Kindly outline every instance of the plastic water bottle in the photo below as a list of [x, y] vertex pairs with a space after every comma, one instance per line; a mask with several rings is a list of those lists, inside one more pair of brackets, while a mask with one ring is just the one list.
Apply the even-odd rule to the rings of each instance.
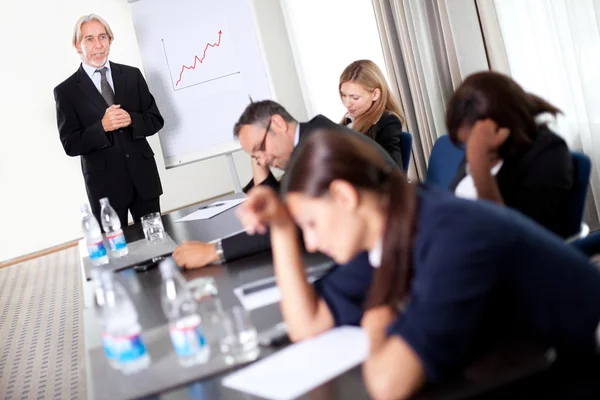
[[201, 319], [195, 302], [190, 292], [185, 285], [185, 279], [181, 276], [173, 259], [169, 258], [161, 262], [159, 266], [162, 277], [161, 298], [163, 310], [169, 321], [170, 336], [176, 353], [179, 357], [180, 364], [185, 367], [208, 362], [210, 355], [210, 350], [201, 323]]
[[120, 221], [116, 212], [110, 205], [108, 198], [100, 198], [101, 210], [101, 214], [100, 214], [102, 226], [106, 235], [110, 250], [112, 255], [116, 258], [122, 257], [128, 254], [128, 250], [126, 240], [122, 230]]
[[94, 266], [106, 264], [110, 261], [109, 260], [106, 249], [103, 242], [102, 232], [96, 219], [92, 213], [88, 204], [82, 204], [81, 207], [82, 218], [81, 223], [83, 234], [87, 244], [88, 253], [91, 261]]
[[106, 357], [110, 366], [118, 370], [119, 366], [114, 353], [111, 339], [107, 332], [106, 318], [105, 314], [106, 298], [101, 278], [101, 270], [98, 268], [93, 268], [91, 272], [92, 280], [94, 284], [94, 310], [97, 321], [101, 331], [101, 337]]
[[114, 274], [109, 271], [102, 271], [101, 278], [105, 297], [104, 318], [106, 328], [105, 333], [109, 349], [108, 354], [109, 358], [113, 356], [117, 366], [124, 374], [131, 374], [146, 368], [150, 365], [151, 360], [141, 337], [141, 327], [138, 322], [138, 316], [135, 308], [129, 296], [121, 284], [114, 279]]

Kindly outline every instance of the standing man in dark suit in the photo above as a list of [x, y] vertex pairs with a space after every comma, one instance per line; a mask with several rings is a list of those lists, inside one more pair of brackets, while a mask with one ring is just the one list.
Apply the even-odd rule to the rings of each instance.
[[[234, 137], [238, 139], [243, 149], [250, 155], [252, 160], [253, 178], [243, 190], [247, 192], [256, 185], [267, 185], [278, 191], [280, 183], [271, 172], [270, 167], [285, 170], [292, 153], [299, 142], [318, 129], [327, 129], [340, 130], [357, 137], [368, 146], [374, 146], [392, 169], [399, 166], [387, 151], [370, 138], [351, 129], [338, 124], [319, 114], [307, 123], [301, 123], [295, 120], [282, 105], [270, 100], [259, 102], [251, 103], [243, 113], [234, 127]], [[174, 258], [178, 265], [190, 268], [201, 267], [211, 263], [227, 261], [270, 249], [270, 239], [268, 235], [249, 236], [245, 232], [219, 240], [214, 243], [188, 242], [178, 247], [173, 254]]]
[[99, 16], [92, 14], [81, 17], [76, 23], [73, 35], [73, 44], [83, 61], [77, 71], [54, 89], [58, 128], [63, 146], [67, 155], [80, 157], [89, 202], [95, 216], [99, 219], [100, 209], [99, 198], [108, 197], [123, 226], [127, 226], [129, 210], [135, 222], [144, 215], [160, 211], [159, 197], [163, 192], [153, 152], [146, 139], [160, 130], [164, 123], [155, 102], [139, 69], [107, 61], [114, 36], [107, 22]]

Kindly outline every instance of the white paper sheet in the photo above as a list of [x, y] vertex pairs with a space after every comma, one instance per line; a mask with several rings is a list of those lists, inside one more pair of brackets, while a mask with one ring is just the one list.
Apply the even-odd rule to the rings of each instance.
[[199, 209], [175, 221], [176, 222], [183, 222], [197, 220], [209, 219], [219, 214], [244, 202], [247, 198], [245, 197], [240, 199], [226, 200], [217, 201], [210, 204], [204, 208]]
[[362, 363], [368, 355], [368, 338], [362, 329], [357, 327], [340, 327], [324, 333], [314, 338], [290, 346], [268, 357], [234, 373], [224, 378], [222, 384], [227, 387], [271, 400], [284, 400], [296, 398], [354, 367]]

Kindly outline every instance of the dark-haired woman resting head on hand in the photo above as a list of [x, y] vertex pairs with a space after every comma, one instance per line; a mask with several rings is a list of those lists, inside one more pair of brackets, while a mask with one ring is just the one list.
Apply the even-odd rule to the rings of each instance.
[[572, 231], [569, 211], [574, 181], [574, 172], [571, 155], [565, 141], [550, 130], [546, 124], [538, 121], [539, 116], [545, 113], [556, 115], [560, 110], [544, 100], [526, 92], [511, 78], [494, 72], [481, 72], [469, 76], [455, 92], [448, 104], [446, 120], [451, 141], [465, 148], [466, 156], [449, 188], [459, 197], [488, 200], [515, 209], [564, 238], [577, 233]]
[[[580, 253], [564, 244], [560, 239], [510, 209], [485, 202], [475, 202], [457, 198], [449, 193], [408, 184], [404, 174], [387, 167], [380, 155], [355, 137], [333, 130], [315, 132], [301, 144], [292, 157], [283, 184], [284, 201], [271, 188], [259, 187], [253, 189], [239, 211], [241, 221], [250, 234], [270, 231], [276, 279], [281, 292], [281, 310], [292, 340], [299, 341], [340, 325], [361, 325], [369, 336], [370, 352], [362, 373], [370, 395], [377, 399], [407, 398], [427, 382], [438, 382], [460, 374], [466, 366], [480, 359], [490, 348], [518, 335], [555, 348], [559, 358], [595, 359], [597, 348], [596, 334], [600, 320], [600, 272]], [[326, 253], [341, 265], [313, 285], [307, 283], [295, 224], [301, 227], [307, 251]], [[368, 261], [359, 255], [368, 251]]]

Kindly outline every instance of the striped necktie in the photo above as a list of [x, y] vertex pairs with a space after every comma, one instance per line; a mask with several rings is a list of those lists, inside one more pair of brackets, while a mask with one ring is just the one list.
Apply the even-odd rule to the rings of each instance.
[[107, 79], [106, 72], [107, 74], [107, 67], [100, 68], [95, 71], [101, 74], [101, 93], [107, 104], [110, 106], [114, 104], [114, 93]]

